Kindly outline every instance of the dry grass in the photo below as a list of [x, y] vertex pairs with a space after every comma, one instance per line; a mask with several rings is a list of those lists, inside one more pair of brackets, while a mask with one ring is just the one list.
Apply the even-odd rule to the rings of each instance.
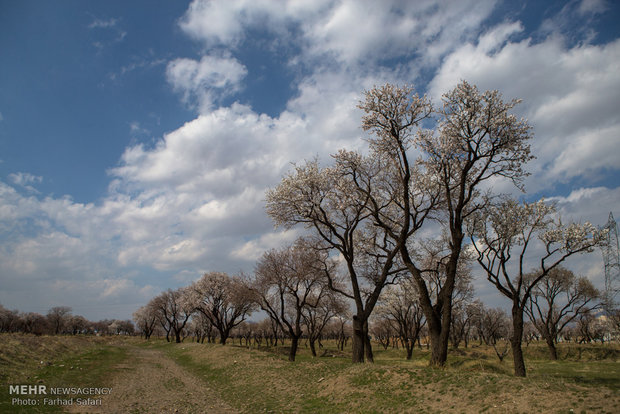
[[[192, 395], [210, 395], [209, 402], [217, 401], [237, 412], [312, 413], [385, 413], [450, 413], [488, 412], [495, 413], [613, 413], [620, 412], [620, 367], [618, 346], [588, 346], [562, 345], [560, 349], [561, 361], [547, 361], [545, 346], [532, 345], [526, 349], [527, 379], [513, 377], [510, 355], [500, 364], [491, 348], [475, 347], [451, 351], [447, 366], [442, 369], [428, 368], [428, 351], [415, 349], [413, 361], [405, 361], [403, 350], [375, 349], [375, 364], [352, 364], [347, 353], [328, 352], [336, 357], [313, 358], [303, 344], [296, 363], [286, 361], [286, 349], [250, 349], [230, 344], [226, 346], [190, 343], [174, 344], [156, 340], [147, 343], [136, 338], [119, 339], [72, 337], [35, 337], [23, 335], [2, 335], [0, 343], [0, 372], [5, 389], [0, 404], [6, 404], [6, 384], [33, 383], [105, 386], [130, 383], [136, 380], [131, 376], [148, 368], [150, 374], [140, 375], [140, 390], [125, 395], [115, 407], [135, 407], [140, 396], [152, 389], [166, 401], [166, 407], [150, 407], [157, 411], [168, 410], [182, 403], [187, 380], [193, 385]], [[186, 404], [188, 412], [195, 412], [200, 406]], [[162, 359], [156, 361], [148, 356], [160, 355]], [[181, 365], [177, 370], [169, 359]]]
[[[551, 362], [544, 360], [528, 359], [529, 375], [526, 379], [513, 377], [510, 360], [499, 363], [491, 350], [479, 347], [451, 354], [448, 366], [442, 369], [428, 368], [426, 351], [417, 351], [413, 361], [405, 361], [401, 352], [394, 350], [376, 350], [376, 364], [351, 364], [347, 358], [311, 358], [303, 348], [297, 362], [291, 364], [279, 353], [233, 346], [183, 344], [182, 346], [164, 345], [168, 354], [205, 380], [211, 387], [220, 391], [220, 397], [242, 412], [451, 412], [545, 413], [598, 412], [620, 413], [620, 363], [608, 358], [597, 361], [592, 350], [592, 360]], [[608, 352], [601, 348], [597, 354]], [[540, 352], [532, 348], [531, 353]]]
[[[124, 346], [126, 340], [112, 337], [54, 336], [39, 336], [16, 334], [1, 334], [0, 339], [0, 377], [2, 384], [0, 392], [0, 412], [14, 413], [23, 412], [59, 412], [61, 408], [41, 405], [34, 407], [12, 405], [12, 399], [16, 395], [9, 395], [9, 385], [35, 385], [40, 384], [50, 387], [76, 386], [81, 387], [102, 387], [107, 385], [113, 373], [112, 367], [126, 358]], [[26, 396], [41, 401], [45, 396], [38, 395], [32, 396]]]
[[109, 339], [104, 338], [77, 336], [38, 336], [23, 334], [0, 334], [0, 379], [4, 384], [8, 379], [17, 380], [27, 379], [29, 373], [44, 366], [48, 366], [58, 359], [64, 356], [88, 350], [98, 345], [105, 344]]

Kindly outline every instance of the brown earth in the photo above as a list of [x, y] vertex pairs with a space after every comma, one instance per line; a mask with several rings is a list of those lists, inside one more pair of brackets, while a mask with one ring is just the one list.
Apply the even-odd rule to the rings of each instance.
[[219, 413], [225, 414], [237, 412], [219, 398], [215, 392], [207, 387], [204, 382], [182, 368], [159, 350], [139, 348], [128, 345], [128, 358], [124, 363], [116, 366], [114, 370], [115, 374], [110, 383], [111, 393], [97, 398], [101, 398], [101, 406], [83, 406], [73, 405], [67, 407], [67, 412], [114, 413]]

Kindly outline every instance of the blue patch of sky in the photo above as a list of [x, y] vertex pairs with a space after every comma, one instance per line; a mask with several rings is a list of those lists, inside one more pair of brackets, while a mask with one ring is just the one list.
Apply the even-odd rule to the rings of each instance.
[[620, 16], [620, 4], [616, 1], [610, 1], [604, 2], [604, 12], [595, 11], [580, 13], [581, 1], [574, 0], [570, 1], [560, 0], [515, 2], [506, 0], [497, 5], [487, 22], [494, 24], [501, 21], [511, 22], [519, 21], [523, 24], [524, 29], [521, 35], [514, 35], [515, 38], [522, 37], [530, 37], [533, 43], [538, 43], [547, 39], [550, 34], [548, 30], [552, 25], [555, 34], [559, 33], [563, 36], [569, 48], [585, 42], [592, 44], [603, 44], [617, 38], [620, 31], [618, 23]]
[[550, 186], [541, 191], [534, 193], [528, 193], [524, 195], [524, 199], [529, 202], [537, 200], [543, 197], [547, 198], [552, 196], [563, 197], [567, 197], [574, 191], [583, 188], [605, 187], [612, 190], [618, 186], [618, 170], [613, 170], [605, 168], [600, 170], [593, 174], [587, 174], [563, 180], [557, 180]]
[[239, 96], [234, 98], [252, 107], [254, 111], [276, 117], [285, 110], [287, 103], [296, 90], [297, 75], [293, 67], [289, 64], [291, 57], [296, 56], [301, 51], [286, 39], [269, 31], [257, 28], [250, 28], [246, 33], [243, 43], [235, 52], [235, 56], [246, 68], [248, 73], [243, 82], [243, 88]]
[[187, 7], [187, 3], [141, 1], [128, 8], [126, 2], [37, 2], [25, 1], [4, 3], [0, 15], [0, 48], [3, 52], [3, 63], [0, 67], [0, 111], [3, 117], [0, 127], [0, 179], [6, 181], [9, 173], [26, 172], [43, 177], [43, 181], [35, 186], [44, 194], [70, 194], [76, 201], [89, 202], [104, 196], [109, 180], [106, 170], [116, 165], [125, 148], [139, 141], [153, 142], [167, 131], [175, 129], [191, 118], [191, 112], [181, 104], [165, 80], [166, 61], [189, 52], [192, 45], [175, 24]]

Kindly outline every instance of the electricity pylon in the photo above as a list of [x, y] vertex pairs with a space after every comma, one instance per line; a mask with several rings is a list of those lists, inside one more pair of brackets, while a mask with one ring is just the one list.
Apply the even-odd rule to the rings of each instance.
[[610, 211], [608, 222], [604, 228], [608, 230], [606, 243], [603, 247], [602, 245], [605, 275], [605, 295], [606, 307], [610, 310], [615, 309], [618, 304], [616, 303], [620, 289], [620, 248], [618, 238], [618, 233], [617, 224], [611, 212]]

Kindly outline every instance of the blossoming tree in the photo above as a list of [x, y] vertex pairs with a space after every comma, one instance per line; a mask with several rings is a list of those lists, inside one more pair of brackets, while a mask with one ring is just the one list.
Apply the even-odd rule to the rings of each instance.
[[604, 240], [604, 232], [587, 222], [582, 224], [576, 223], [564, 224], [556, 213], [555, 207], [542, 200], [530, 203], [520, 203], [513, 199], [506, 199], [487, 207], [484, 211], [480, 211], [472, 219], [470, 228], [472, 244], [478, 255], [478, 262], [484, 270], [488, 279], [497, 289], [501, 293], [511, 301], [512, 335], [510, 340], [514, 362], [514, 375], [526, 377], [526, 369], [521, 348], [524, 328], [523, 316], [532, 294], [538, 283], [569, 257], [579, 253], [589, 252]]

